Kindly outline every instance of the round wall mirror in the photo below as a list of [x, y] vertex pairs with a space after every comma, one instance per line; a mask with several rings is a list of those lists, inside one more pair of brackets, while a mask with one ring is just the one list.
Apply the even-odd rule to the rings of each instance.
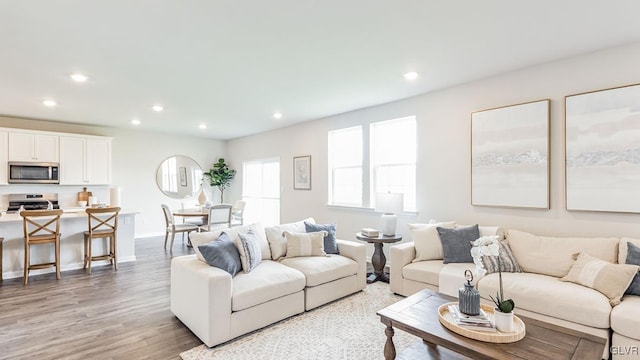
[[156, 182], [161, 191], [167, 196], [174, 199], [183, 199], [187, 197], [193, 197], [200, 191], [203, 174], [202, 169], [196, 161], [186, 156], [177, 155], [165, 159], [158, 168], [156, 176]]

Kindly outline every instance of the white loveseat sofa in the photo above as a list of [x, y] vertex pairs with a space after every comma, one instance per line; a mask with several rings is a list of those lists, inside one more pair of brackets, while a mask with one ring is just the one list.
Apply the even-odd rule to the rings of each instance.
[[[539, 236], [515, 230], [508, 230], [505, 235], [513, 255], [524, 272], [517, 273], [503, 273], [504, 296], [514, 299], [517, 314], [559, 325], [609, 339], [611, 334], [613, 359], [635, 360], [640, 359], [640, 313], [640, 296], [626, 295], [618, 306], [612, 307], [607, 297], [594, 289], [559, 279], [568, 273], [574, 261], [573, 255], [582, 252], [612, 263], [624, 263], [626, 258], [626, 242], [631, 241], [640, 245], [640, 240], [609, 238], [568, 238]], [[393, 293], [408, 296], [422, 289], [429, 289], [457, 297], [459, 288], [464, 283], [464, 269], [474, 269], [474, 263], [454, 263], [444, 264], [442, 259], [433, 259], [415, 262], [416, 250], [414, 242], [407, 242], [390, 247], [390, 286]], [[494, 273], [474, 280], [484, 303], [491, 303], [490, 295], [494, 296], [499, 288], [498, 274]], [[504, 231], [498, 228], [480, 227], [480, 235], [503, 235]], [[610, 348], [606, 348], [603, 358], [608, 358]]]
[[[303, 221], [264, 229], [259, 224], [255, 224], [203, 233], [192, 233], [190, 237], [195, 250], [199, 245], [216, 239], [223, 230], [233, 236], [253, 230], [261, 239], [262, 261], [248, 273], [240, 272], [234, 276], [199, 259], [197, 254], [172, 258], [171, 271], [171, 288], [170, 292], [171, 310], [185, 325], [209, 347], [214, 346], [281, 320], [314, 308], [361, 290], [366, 286], [366, 245], [337, 239], [339, 255], [280, 258], [287, 245], [281, 235], [284, 231], [305, 233], [305, 226]], [[274, 260], [271, 250], [279, 254]]]

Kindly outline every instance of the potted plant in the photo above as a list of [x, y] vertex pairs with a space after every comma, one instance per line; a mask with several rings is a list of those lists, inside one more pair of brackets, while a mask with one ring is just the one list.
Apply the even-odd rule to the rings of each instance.
[[213, 164], [211, 169], [204, 173], [204, 176], [208, 177], [211, 186], [216, 186], [220, 191], [220, 202], [223, 203], [224, 190], [229, 186], [236, 173], [236, 170], [230, 168], [225, 162], [224, 158], [219, 158], [217, 162]]
[[495, 298], [491, 296], [490, 297], [496, 306], [494, 314], [495, 324], [497, 329], [504, 332], [513, 332], [513, 312], [515, 305], [513, 299], [504, 299], [501, 265], [499, 253], [500, 246], [499, 241], [497, 236], [483, 236], [472, 242], [471, 254], [476, 266], [476, 273], [480, 275], [486, 274], [486, 270], [482, 261], [482, 256], [495, 256], [497, 260], [499, 280], [499, 290]]

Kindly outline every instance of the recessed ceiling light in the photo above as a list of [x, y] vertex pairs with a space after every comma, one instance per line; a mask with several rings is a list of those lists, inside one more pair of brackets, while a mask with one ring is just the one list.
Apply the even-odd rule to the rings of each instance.
[[405, 78], [406, 79], [411, 81], [417, 79], [419, 75], [417, 72], [411, 71], [412, 72], [408, 72], [403, 75]]
[[57, 102], [53, 100], [45, 100], [43, 101], [43, 105], [44, 105], [48, 107], [55, 107], [57, 104]]
[[199, 128], [204, 130], [205, 128], [206, 130], [207, 126], [206, 124], [201, 124], [200, 123]]
[[164, 110], [163, 106], [159, 105], [156, 105], [152, 106], [152, 109], [157, 112], [160, 112]]
[[136, 125], [136, 126], [141, 124], [141, 121], [138, 119], [132, 119], [131, 122], [131, 124]]
[[273, 114], [273, 117], [276, 119], [281, 119], [283, 115], [281, 114], [283, 113], [277, 112]]
[[75, 81], [75, 82], [82, 83], [87, 81], [88, 80], [88, 76], [79, 73], [75, 73], [70, 75], [71, 79]]

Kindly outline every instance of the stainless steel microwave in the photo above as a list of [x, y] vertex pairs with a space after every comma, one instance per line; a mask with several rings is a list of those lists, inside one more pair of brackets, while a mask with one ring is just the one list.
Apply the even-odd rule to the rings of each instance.
[[31, 183], [48, 184], [59, 184], [59, 163], [31, 162], [9, 162], [8, 167], [9, 167], [8, 171], [9, 177], [8, 182], [14, 184], [27, 184]]

